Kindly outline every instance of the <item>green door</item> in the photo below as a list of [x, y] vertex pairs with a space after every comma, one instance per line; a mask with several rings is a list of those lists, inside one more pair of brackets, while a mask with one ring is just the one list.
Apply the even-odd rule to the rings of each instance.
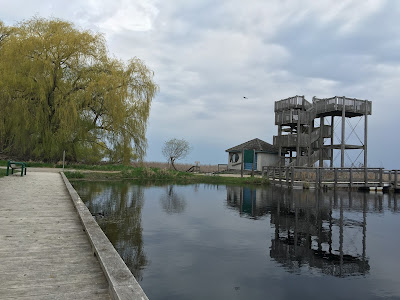
[[[244, 169], [247, 170], [252, 170], [253, 161], [254, 157], [254, 150], [244, 150]], [[255, 154], [254, 170], [258, 169], [257, 168], [257, 154]]]

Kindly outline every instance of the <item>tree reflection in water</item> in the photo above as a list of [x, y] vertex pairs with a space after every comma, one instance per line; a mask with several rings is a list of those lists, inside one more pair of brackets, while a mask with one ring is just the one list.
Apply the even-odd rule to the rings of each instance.
[[185, 198], [174, 190], [174, 185], [170, 185], [166, 186], [166, 192], [162, 195], [160, 199], [161, 205], [164, 211], [168, 213], [168, 214], [181, 213], [185, 210], [186, 205], [186, 201]]
[[97, 221], [104, 232], [114, 246], [133, 274], [138, 281], [143, 280], [142, 271], [148, 263], [146, 255], [143, 249], [143, 244], [141, 218], [141, 213], [143, 205], [143, 189], [139, 186], [121, 182], [109, 184], [103, 182], [99, 183], [92, 183], [89, 185], [74, 183], [74, 187], [79, 188], [79, 193], [82, 199], [91, 199], [85, 203], [91, 212], [96, 216]]
[[[367, 212], [371, 211], [382, 212], [382, 195], [377, 195], [369, 202], [367, 198], [367, 194], [343, 192], [323, 193], [319, 191], [311, 192], [307, 191], [272, 188], [264, 190], [241, 187], [227, 187], [227, 205], [239, 210], [241, 216], [256, 219], [266, 214], [270, 215], [271, 224], [274, 229], [274, 234], [271, 239], [270, 257], [276, 261], [289, 272], [300, 273], [305, 269], [309, 270], [318, 270], [325, 274], [341, 277], [356, 275], [366, 275], [370, 269], [369, 261], [366, 252], [366, 240]], [[396, 197], [394, 201], [395, 211], [397, 208], [397, 202]]]

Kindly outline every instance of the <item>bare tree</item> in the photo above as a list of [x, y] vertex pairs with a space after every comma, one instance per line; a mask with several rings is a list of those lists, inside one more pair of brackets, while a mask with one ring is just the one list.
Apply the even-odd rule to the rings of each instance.
[[177, 160], [182, 159], [186, 157], [190, 151], [190, 146], [188, 142], [186, 140], [182, 139], [178, 139], [174, 138], [167, 141], [166, 141], [162, 150], [163, 155], [172, 166], [175, 170], [177, 170], [174, 164], [175, 160]]

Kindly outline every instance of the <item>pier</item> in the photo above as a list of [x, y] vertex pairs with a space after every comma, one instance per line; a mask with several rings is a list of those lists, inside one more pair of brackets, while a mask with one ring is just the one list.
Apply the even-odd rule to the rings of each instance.
[[137, 299], [144, 300], [148, 299], [123, 261], [95, 221], [88, 210], [63, 174], [46, 172], [32, 172], [28, 171], [28, 175], [21, 177], [16, 175], [0, 178], [0, 299]]
[[342, 188], [349, 189], [355, 189], [367, 191], [389, 191], [400, 192], [400, 170], [386, 170], [382, 168], [340, 168], [296, 167], [292, 166], [282, 167], [269, 167], [265, 166], [262, 170], [262, 176], [268, 178], [271, 184], [283, 186], [290, 188], [310, 188], [321, 189], [325, 188], [334, 189]]

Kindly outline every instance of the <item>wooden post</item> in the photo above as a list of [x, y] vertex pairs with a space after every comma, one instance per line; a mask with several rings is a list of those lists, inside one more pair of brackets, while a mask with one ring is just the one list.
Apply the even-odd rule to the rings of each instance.
[[334, 177], [333, 181], [334, 179], [334, 184], [333, 184], [335, 191], [337, 187], [337, 168], [335, 168], [333, 172], [334, 172]]
[[290, 152], [290, 156], [289, 160], [290, 164], [292, 163], [293, 155], [293, 154], [292, 150], [288, 151]]
[[281, 138], [282, 132], [282, 125], [278, 125], [278, 152], [279, 162], [279, 166], [282, 166], [282, 142]]
[[365, 166], [364, 169], [364, 178], [365, 186], [369, 185], [368, 184], [368, 170]]
[[251, 177], [254, 177], [254, 173], [255, 161], [255, 149], [253, 149], [253, 157], [252, 168]]
[[244, 149], [242, 149], [241, 165], [241, 178], [243, 178], [244, 163]]
[[397, 188], [397, 183], [398, 179], [397, 181], [398, 170], [393, 171], [395, 172], [394, 175], [395, 176], [394, 181], [394, 187]]
[[342, 120], [341, 137], [341, 168], [344, 168], [345, 150], [345, 96], [343, 96], [342, 107]]
[[282, 167], [279, 167], [279, 182], [282, 187]]
[[330, 153], [331, 151], [330, 165], [331, 169], [333, 166], [333, 161], [334, 153], [333, 149], [334, 139], [334, 116], [331, 116], [331, 148]]
[[320, 168], [323, 167], [323, 148], [324, 140], [323, 135], [324, 121], [324, 117], [320, 117], [320, 129], [319, 146], [319, 166]]
[[350, 189], [352, 189], [353, 183], [353, 171], [352, 173], [353, 169], [351, 168], [349, 169], [350, 175], [349, 173], [350, 179]]
[[300, 154], [301, 151], [300, 150], [301, 132], [300, 126], [301, 128], [300, 121], [300, 113], [298, 109], [297, 111], [298, 115], [297, 116], [298, 120], [297, 121], [297, 137], [296, 154], [296, 166], [299, 166]]
[[342, 277], [343, 261], [343, 244], [344, 236], [343, 232], [344, 226], [344, 222], [343, 203], [343, 199], [344, 198], [340, 197], [340, 210], [339, 229], [339, 267], [338, 269], [340, 277]]
[[[367, 145], [368, 123], [368, 102], [366, 99], [365, 104], [365, 116], [364, 133], [364, 167], [366, 168], [368, 167], [367, 154]], [[367, 177], [367, 174], [364, 176]]]
[[366, 193], [364, 193], [363, 198], [363, 234], [363, 238], [362, 242], [363, 246], [362, 255], [362, 259], [363, 263], [365, 263], [366, 253], [366, 224], [367, 208], [367, 204]]
[[274, 185], [275, 183], [275, 177], [276, 167], [274, 167], [276, 166], [272, 167], [272, 177], [273, 179], [272, 178]]
[[286, 187], [289, 187], [289, 169], [290, 168], [286, 167]]
[[319, 188], [318, 185], [318, 172], [319, 174], [318, 169], [319, 168], [315, 168], [315, 189]]
[[322, 168], [318, 168], [318, 188], [321, 189], [322, 181], [321, 174], [322, 176]]
[[291, 168], [291, 187], [293, 190], [294, 184], [294, 179], [295, 177], [294, 174], [295, 176], [294, 171], [295, 170], [293, 166]]
[[[313, 131], [314, 125], [314, 120], [309, 120], [309, 124], [308, 133], [309, 137], [308, 142], [308, 154], [307, 152], [308, 157], [308, 161], [307, 165], [308, 167], [312, 167], [311, 160], [311, 153], [312, 149], [311, 136]], [[311, 119], [311, 116], [308, 117]]]

